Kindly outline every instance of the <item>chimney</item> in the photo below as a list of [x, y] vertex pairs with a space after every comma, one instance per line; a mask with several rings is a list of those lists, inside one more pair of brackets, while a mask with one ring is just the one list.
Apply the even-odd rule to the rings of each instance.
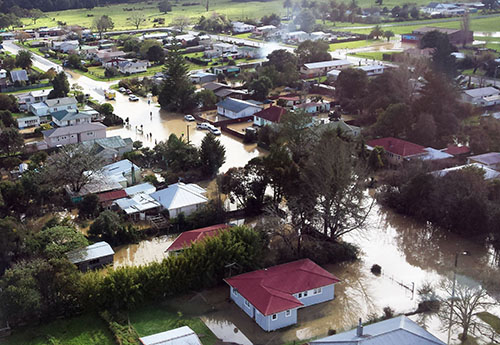
[[357, 337], [362, 337], [363, 335], [363, 329], [362, 322], [361, 318], [359, 318], [359, 322], [358, 324], [356, 334], [357, 332]]

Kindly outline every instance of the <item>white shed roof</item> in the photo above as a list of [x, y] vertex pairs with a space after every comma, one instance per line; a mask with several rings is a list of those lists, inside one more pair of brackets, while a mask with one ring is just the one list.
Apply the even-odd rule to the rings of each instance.
[[141, 344], [146, 345], [202, 345], [201, 342], [196, 334], [192, 329], [187, 326], [183, 326], [175, 329], [160, 333], [140, 338]]
[[115, 254], [112, 248], [107, 242], [101, 241], [103, 242], [98, 242], [83, 248], [71, 251], [66, 254], [70, 262], [74, 264], [87, 261], [94, 259], [111, 255]]
[[323, 68], [332, 67], [336, 67], [348, 65], [352, 65], [352, 63], [348, 60], [332, 60], [330, 61], [326, 61], [311, 63], [304, 64], [304, 66], [308, 69]]
[[482, 87], [484, 88], [479, 88], [467, 90], [464, 91], [464, 93], [471, 97], [475, 98], [478, 97], [486, 97], [500, 94], [500, 90], [497, 89], [492, 87]]
[[166, 209], [174, 209], [205, 203], [209, 200], [204, 195], [206, 190], [195, 184], [185, 184], [180, 182], [175, 184], [170, 185], [166, 188], [155, 192], [151, 196], [160, 203]]
[[124, 189], [126, 193], [128, 196], [132, 196], [136, 194], [141, 193], [151, 194], [155, 192], [157, 188], [150, 183], [146, 182], [147, 183], [144, 183], [129, 187]]
[[124, 212], [128, 214], [132, 214], [149, 210], [156, 208], [161, 206], [159, 202], [154, 199], [149, 195], [145, 193], [139, 193], [129, 198], [124, 198], [116, 200], [115, 202]]

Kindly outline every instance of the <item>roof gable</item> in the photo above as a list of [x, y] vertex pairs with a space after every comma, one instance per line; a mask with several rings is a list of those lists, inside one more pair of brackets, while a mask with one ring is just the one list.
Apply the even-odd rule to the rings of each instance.
[[281, 119], [281, 118], [287, 111], [286, 109], [278, 106], [272, 106], [255, 113], [254, 116], [257, 117], [262, 118], [271, 122], [279, 123]]
[[164, 208], [169, 209], [175, 209], [187, 206], [199, 204], [207, 202], [209, 200], [203, 195], [205, 192], [205, 190], [195, 184], [189, 184], [187, 185], [181, 182], [173, 184], [164, 189], [157, 191], [151, 195], [154, 199], [161, 203]]
[[386, 137], [388, 138], [383, 138], [371, 140], [366, 144], [372, 147], [379, 146], [383, 147], [386, 151], [403, 157], [407, 157], [416, 155], [425, 154], [426, 152], [424, 147], [420, 145], [416, 144], [401, 139], [390, 137]]

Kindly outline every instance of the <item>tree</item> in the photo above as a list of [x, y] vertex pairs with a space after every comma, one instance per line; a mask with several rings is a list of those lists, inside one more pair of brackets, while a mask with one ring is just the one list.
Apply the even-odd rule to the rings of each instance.
[[369, 35], [369, 36], [373, 37], [377, 40], [380, 39], [378, 38], [384, 34], [384, 33], [380, 26], [378, 25], [376, 25], [371, 31]]
[[184, 112], [192, 109], [195, 103], [195, 88], [189, 80], [187, 76], [188, 69], [184, 59], [176, 44], [168, 53], [166, 59], [166, 77], [160, 93], [158, 97], [159, 102], [162, 108], [169, 111], [180, 112]]
[[331, 55], [329, 53], [329, 43], [323, 40], [315, 41], [306, 40], [306, 41], [300, 43], [295, 50], [295, 54], [297, 55], [298, 59], [298, 64], [301, 65], [305, 63], [317, 62], [322, 61], [328, 61], [332, 59]]
[[273, 87], [272, 82], [269, 78], [265, 76], [262, 76], [257, 79], [252, 81], [248, 86], [249, 90], [253, 92], [253, 96], [258, 100], [263, 101], [266, 99], [270, 89]]
[[292, 0], [284, 0], [284, 2], [283, 7], [286, 8], [287, 12], [287, 19], [291, 18], [290, 17], [290, 13], [289, 13], [291, 8], [293, 7], [293, 3]]
[[4, 56], [3, 60], [0, 65], [2, 65], [0, 66], [8, 71], [9, 71], [13, 70], [15, 67], [16, 66], [15, 57], [11, 56]]
[[182, 33], [185, 27], [189, 25], [191, 21], [190, 18], [186, 16], [181, 15], [173, 18], [171, 24], [173, 27], [177, 29]]
[[200, 151], [200, 156], [201, 168], [204, 174], [211, 177], [215, 175], [219, 169], [225, 162], [225, 148], [220, 142], [212, 133], [208, 133], [203, 139], [201, 144]]
[[14, 218], [7, 217], [5, 218], [0, 218], [0, 274], [3, 274], [4, 272], [17, 257], [19, 255], [24, 244], [26, 234], [24, 229], [21, 225], [16, 222]]
[[386, 38], [388, 42], [389, 42], [391, 38], [395, 36], [394, 32], [390, 30], [387, 30], [383, 32], [384, 39], [385, 38]]
[[158, 5], [159, 11], [164, 13], [165, 14], [170, 11], [172, 10], [172, 6], [168, 0], [161, 0]]
[[70, 90], [70, 86], [66, 75], [64, 71], [61, 71], [53, 78], [51, 82], [53, 87], [53, 91], [52, 89], [47, 98], [52, 99], [66, 97]]
[[102, 158], [94, 153], [92, 148], [80, 145], [66, 145], [61, 148], [59, 152], [50, 156], [47, 160], [45, 171], [48, 180], [58, 186], [63, 186], [68, 185], [73, 192], [79, 192], [83, 186], [91, 182], [99, 172], [102, 166]]
[[71, 227], [65, 226], [56, 226], [40, 231], [34, 236], [35, 248], [31, 248], [32, 251], [39, 252], [48, 258], [61, 258], [69, 251], [82, 248], [88, 245], [88, 241], [82, 233]]
[[146, 56], [149, 61], [160, 63], [163, 63], [165, 59], [165, 55], [164, 51], [162, 47], [158, 45], [152, 45], [147, 51]]
[[0, 129], [0, 152], [1, 152], [9, 156], [18, 152], [23, 148], [24, 144], [24, 140], [18, 129], [14, 127], [7, 127], [9, 128]]
[[100, 214], [90, 227], [88, 232], [89, 236], [105, 241], [113, 245], [117, 245], [137, 240], [138, 235], [134, 228], [130, 226], [123, 226], [119, 215], [112, 211], [106, 210]]
[[387, 109], [380, 114], [375, 125], [375, 130], [377, 134], [383, 137], [387, 137], [408, 138], [412, 131], [412, 126], [415, 121], [413, 115], [409, 106], [403, 103], [396, 103], [390, 105]]
[[314, 27], [316, 18], [315, 17], [312, 11], [308, 9], [303, 9], [297, 16], [295, 19], [295, 23], [299, 25], [301, 30], [302, 30], [309, 33], [312, 32]]
[[99, 214], [99, 197], [95, 194], [89, 194], [84, 196], [82, 200], [78, 205], [79, 211], [79, 215], [81, 218], [94, 217]]
[[215, 105], [217, 101], [217, 97], [213, 91], [208, 89], [204, 89], [197, 93], [196, 92], [196, 96], [198, 100], [198, 103], [201, 104], [202, 108], [207, 109], [213, 108]]
[[414, 6], [410, 11], [410, 16], [414, 19], [419, 19], [420, 13], [418, 9]]
[[131, 25], [135, 26], [136, 30], [138, 30], [140, 26], [144, 24], [146, 22], [146, 18], [145, 17], [142, 13], [138, 12], [136, 12], [132, 14], [127, 20]]
[[464, 281], [457, 281], [455, 285], [451, 280], [443, 280], [440, 285], [445, 297], [441, 299], [441, 305], [438, 314], [444, 324], [450, 327], [460, 327], [462, 330], [460, 338], [463, 342], [467, 339], [469, 332], [471, 326], [478, 313], [488, 310], [497, 304], [491, 298], [483, 287], [475, 282], [462, 280]]
[[99, 33], [100, 39], [102, 39], [102, 35], [105, 31], [106, 32], [114, 27], [114, 23], [110, 17], [106, 15], [102, 15], [101, 17], [96, 17], [93, 21], [92, 27]]
[[349, 111], [359, 111], [362, 107], [361, 101], [366, 94], [368, 82], [367, 76], [365, 72], [358, 69], [349, 68], [347, 69], [343, 69], [339, 75], [336, 82], [336, 92], [338, 99], [342, 106], [344, 108]]
[[109, 116], [109, 115], [113, 114], [114, 109], [112, 105], [113, 104], [107, 103], [103, 103], [105, 104], [100, 105], [99, 110], [100, 113], [105, 116]]
[[45, 17], [45, 13], [40, 10], [36, 8], [29, 10], [29, 17], [33, 20], [33, 24], [36, 24], [37, 20], [43, 17]]
[[376, 171], [386, 166], [387, 165], [384, 148], [380, 146], [375, 146], [368, 157], [368, 164], [370, 168], [374, 171]]
[[264, 62], [262, 67], [257, 69], [259, 76], [265, 76], [271, 79], [273, 86], [293, 86], [295, 82], [299, 80], [300, 75], [297, 67], [298, 61], [296, 55], [284, 49], [278, 49], [270, 53], [267, 57], [268, 61]]
[[[0, 111], [18, 112], [18, 107], [17, 100], [14, 95], [12, 95], [0, 94]], [[10, 126], [8, 125], [7, 125], [5, 120], [9, 120], [8, 119], [6, 115], [1, 115], [0, 118], [6, 127]], [[11, 120], [12, 119], [13, 121], [11, 114], [8, 114]], [[15, 124], [15, 121], [11, 123]], [[11, 121], [6, 121], [9, 122]]]
[[427, 112], [422, 112], [424, 113], [419, 114], [418, 119], [415, 124], [414, 129], [411, 134], [412, 140], [413, 141], [422, 145], [429, 146], [433, 146], [436, 140], [437, 128], [433, 115]]
[[71, 67], [77, 69], [81, 68], [81, 58], [76, 54], [70, 54], [67, 59], [67, 64]]
[[443, 73], [451, 77], [456, 74], [456, 66], [455, 57], [451, 54], [453, 51], [453, 47], [450, 42], [447, 34], [435, 30], [425, 34], [420, 41], [421, 48], [434, 48], [434, 51], [432, 59], [433, 64], [433, 68], [435, 71]]
[[484, 9], [488, 11], [494, 10], [498, 8], [499, 6], [497, 1], [493, 0], [482, 0], [482, 2], [484, 5]]
[[32, 65], [32, 56], [30, 51], [26, 50], [20, 50], [16, 56], [16, 66], [25, 69], [29, 69]]

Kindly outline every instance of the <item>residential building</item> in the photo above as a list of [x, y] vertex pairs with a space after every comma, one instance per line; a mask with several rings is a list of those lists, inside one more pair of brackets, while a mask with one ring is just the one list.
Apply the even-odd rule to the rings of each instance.
[[330, 37], [330, 35], [331, 34], [320, 31], [316, 31], [318, 32], [313, 32], [308, 36], [310, 36], [310, 40], [314, 41], [319, 40], [328, 40]]
[[359, 127], [347, 124], [344, 120], [340, 119], [338, 120], [330, 121], [330, 122], [327, 126], [332, 129], [339, 130], [344, 134], [349, 135], [347, 136], [355, 137], [359, 136], [361, 132], [361, 128]]
[[293, 106], [294, 111], [295, 110], [299, 109], [304, 111], [309, 114], [315, 114], [328, 112], [330, 109], [330, 104], [331, 103], [322, 101], [320, 102], [309, 102]]
[[106, 162], [114, 161], [125, 153], [133, 150], [133, 140], [130, 138], [121, 138], [121, 136], [114, 136], [110, 137], [102, 138], [86, 141], [81, 144], [88, 147], [92, 147], [94, 153], [102, 158]]
[[146, 61], [121, 61], [120, 63], [119, 61], [117, 67], [120, 72], [124, 74], [133, 74], [137, 73], [146, 72], [149, 65], [150, 64]]
[[446, 159], [454, 158], [454, 156], [444, 151], [432, 148], [433, 147], [428, 147], [424, 149], [427, 153], [426, 155], [421, 156], [422, 161], [423, 160], [427, 160], [432, 161]]
[[266, 331], [271, 331], [297, 323], [297, 309], [313, 305], [334, 299], [334, 285], [339, 282], [338, 278], [308, 259], [300, 260], [247, 273], [232, 277], [224, 280], [230, 287], [230, 299], [262, 328]]
[[443, 16], [453, 16], [462, 15], [466, 12], [466, 8], [458, 6], [457, 4], [431, 2], [426, 6], [421, 8], [421, 11], [432, 16], [440, 15]]
[[290, 95], [286, 96], [280, 96], [277, 101], [281, 100], [285, 102], [285, 106], [288, 107], [293, 107], [293, 106], [301, 103], [301, 99], [299, 96]]
[[290, 41], [301, 42], [306, 40], [309, 39], [309, 34], [303, 31], [295, 31], [293, 32], [283, 32], [281, 36], [282, 40], [286, 41]]
[[256, 27], [254, 31], [254, 34], [261, 36], [267, 36], [277, 31], [278, 30], [276, 26], [272, 25], [266, 25], [264, 26]]
[[7, 71], [4, 69], [0, 69], [0, 79], [4, 79], [7, 78]]
[[164, 332], [144, 337], [139, 338], [140, 344], [143, 345], [202, 345], [201, 341], [197, 335], [192, 329], [187, 326], [183, 326], [181, 327]]
[[65, 53], [73, 52], [78, 50], [80, 45], [78, 40], [71, 40], [69, 41], [53, 41], [51, 42], [51, 46], [53, 50], [58, 51]]
[[283, 116], [288, 111], [285, 108], [277, 106], [271, 106], [253, 114], [254, 118], [254, 125], [261, 126], [276, 124], [280, 122]]
[[237, 49], [235, 45], [227, 43], [220, 42], [218, 43], [213, 44], [213, 50], [215, 50], [219, 57], [226, 53], [237, 53]]
[[29, 78], [26, 70], [22, 69], [23, 70], [14, 70], [10, 71], [10, 76], [12, 83], [19, 82], [28, 82], [29, 80]]
[[92, 56], [94, 57], [92, 58], [104, 64], [105, 63], [115, 58], [121, 58], [126, 56], [127, 55], [125, 52], [121, 51], [113, 51], [109, 49], [105, 50], [100, 50]]
[[261, 107], [249, 102], [241, 100], [231, 98], [227, 98], [217, 104], [217, 114], [228, 117], [233, 119], [240, 118], [253, 115], [262, 109]]
[[490, 153], [486, 153], [478, 155], [468, 157], [467, 160], [468, 163], [476, 163], [481, 164], [481, 165], [495, 170], [500, 171], [500, 153], [498, 152], [488, 152]]
[[444, 345], [446, 344], [405, 316], [401, 316], [374, 323], [363, 327], [360, 323], [355, 329], [308, 342], [311, 345], [386, 345], [390, 344], [405, 345]]
[[78, 109], [75, 111], [71, 110], [71, 111], [66, 110], [62, 110], [54, 112], [50, 114], [52, 118], [52, 122], [59, 127], [71, 126], [83, 124], [90, 123], [92, 118], [92, 114], [87, 113], [83, 111], [79, 111]]
[[425, 155], [428, 153], [423, 146], [409, 142], [404, 140], [391, 137], [385, 137], [387, 138], [375, 139], [367, 142], [367, 146], [368, 150], [371, 150], [377, 146], [380, 146], [384, 148], [388, 160], [391, 164], [396, 165], [402, 164], [405, 161], [420, 157]]
[[106, 137], [106, 126], [100, 123], [86, 123], [78, 125], [56, 128], [42, 131], [45, 143], [50, 148], [63, 145], [80, 143], [89, 140]]
[[166, 250], [167, 252], [176, 253], [180, 252], [194, 243], [199, 242], [208, 237], [212, 237], [216, 236], [222, 232], [229, 229], [229, 225], [223, 224], [216, 225], [188, 231], [182, 232]]
[[242, 90], [227, 88], [223, 88], [221, 89], [216, 91], [215, 94], [216, 95], [218, 100], [222, 100], [228, 97], [235, 99], [244, 100], [248, 99], [249, 95], [247, 90]]
[[113, 190], [111, 191], [98, 194], [99, 202], [100, 205], [105, 208], [110, 208], [110, 207], [113, 203], [116, 200], [121, 199], [127, 196], [125, 190], [121, 189], [117, 190]]
[[364, 66], [359, 66], [355, 68], [365, 71], [367, 76], [369, 77], [379, 75], [383, 73], [385, 71], [386, 67], [387, 66], [381, 65], [368, 65]]
[[421, 27], [423, 28], [416, 29], [411, 33], [402, 35], [402, 42], [407, 43], [419, 44], [422, 37], [427, 33], [433, 31], [437, 31], [443, 33], [447, 35], [451, 44], [457, 45], [466, 44], [471, 44], [473, 41], [473, 31], [463, 31], [460, 29], [452, 29], [436, 27]]
[[327, 78], [330, 80], [336, 81], [338, 78], [338, 77], [342, 71], [340, 70], [332, 70], [328, 72], [327, 73]]
[[328, 72], [335, 69], [340, 70], [352, 66], [351, 62], [347, 60], [333, 60], [329, 61], [325, 61], [305, 64], [300, 67], [300, 73], [303, 78], [310, 78], [327, 75]]
[[262, 50], [260, 47], [240, 46], [237, 49], [237, 58], [254, 59], [261, 58], [262, 56]]
[[98, 242], [83, 248], [71, 251], [66, 254], [70, 262], [74, 264], [83, 272], [100, 268], [113, 263], [114, 256], [114, 252], [110, 245], [106, 242], [102, 241], [103, 242]]
[[235, 33], [241, 33], [250, 32], [254, 30], [255, 30], [256, 26], [254, 25], [247, 24], [242, 22], [232, 22], [232, 31]]
[[478, 163], [469, 163], [471, 164], [462, 165], [444, 169], [432, 172], [432, 175], [439, 177], [440, 177], [444, 176], [450, 172], [455, 171], [457, 171], [468, 168], [474, 168], [482, 170], [484, 173], [484, 179], [487, 180], [500, 179], [500, 172], [498, 171]]
[[49, 93], [52, 91], [52, 87], [51, 89], [38, 90], [16, 95], [16, 97], [18, 101], [19, 109], [23, 111], [25, 111], [29, 110], [29, 106], [34, 103], [36, 103], [45, 102], [48, 98]]
[[102, 175], [119, 183], [124, 188], [134, 185], [141, 180], [141, 168], [134, 164], [128, 159], [124, 159], [117, 162], [112, 163], [103, 167], [100, 171]]
[[160, 210], [161, 204], [150, 195], [146, 193], [137, 193], [129, 197], [123, 198], [116, 200], [113, 204], [129, 217], [136, 220], [145, 220], [147, 215], [156, 215]]
[[196, 72], [189, 75], [189, 77], [190, 81], [197, 84], [203, 84], [211, 82], [212, 82], [218, 79], [216, 75], [212, 73], [202, 72]]
[[161, 204], [162, 208], [168, 210], [170, 217], [177, 217], [180, 213], [184, 213], [186, 216], [196, 211], [208, 202], [206, 195], [206, 190], [195, 184], [185, 184], [181, 182], [170, 185], [166, 188], [151, 194], [151, 196]]
[[48, 99], [42, 102], [38, 103], [34, 103], [29, 106], [29, 111], [35, 115], [40, 117], [40, 123], [50, 122], [52, 119], [50, 114], [58, 111], [65, 110], [71, 111], [72, 110], [77, 111], [77, 101], [75, 97], [63, 97], [65, 98]]
[[229, 85], [216, 82], [209, 82], [203, 86], [204, 89], [213, 91], [214, 92], [224, 88], [230, 88], [230, 86]]
[[235, 66], [225, 65], [223, 66], [217, 66], [211, 67], [212, 72], [217, 75], [219, 74], [230, 75], [234, 74], [238, 74], [240, 71], [241, 70], [239, 66]]
[[156, 191], [156, 187], [150, 183], [146, 182], [125, 188], [124, 190], [127, 196], [131, 197], [137, 194], [144, 193], [149, 195], [155, 192]]
[[450, 145], [448, 145], [447, 148], [442, 150], [442, 151], [450, 154], [456, 157], [464, 156], [469, 154], [470, 152], [470, 148], [466, 146]]
[[40, 120], [38, 116], [29, 116], [25, 117], [17, 118], [17, 122], [18, 126], [19, 129], [23, 129], [31, 127], [38, 127], [40, 124]]
[[473, 89], [462, 91], [462, 100], [469, 103], [480, 106], [492, 106], [500, 103], [500, 90], [493, 87], [484, 87], [480, 88]]

